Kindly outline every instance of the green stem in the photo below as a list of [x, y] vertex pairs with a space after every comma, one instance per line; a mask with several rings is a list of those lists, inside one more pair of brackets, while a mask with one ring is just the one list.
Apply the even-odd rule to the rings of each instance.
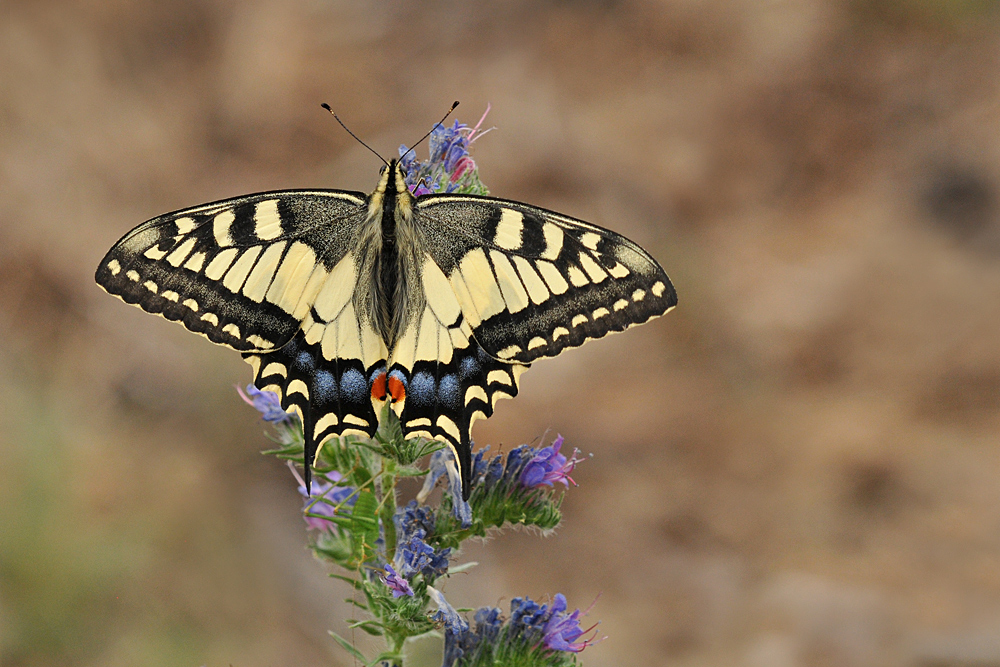
[[382, 506], [380, 514], [384, 533], [386, 557], [387, 561], [391, 563], [394, 558], [397, 538], [395, 526], [393, 519], [396, 509], [395, 487], [396, 483], [396, 461], [383, 457], [381, 481], [383, 497], [381, 502]]
[[[380, 477], [383, 497], [381, 501], [381, 509], [379, 515], [382, 522], [385, 544], [386, 559], [390, 564], [394, 561], [397, 539], [395, 524], [393, 519], [396, 509], [396, 497], [395, 493], [397, 464], [393, 459], [383, 458], [382, 463], [382, 473]], [[395, 633], [387, 633], [386, 638], [393, 653], [400, 654], [406, 638], [405, 634]], [[393, 660], [391, 663], [392, 667], [403, 667], [401, 661]]]

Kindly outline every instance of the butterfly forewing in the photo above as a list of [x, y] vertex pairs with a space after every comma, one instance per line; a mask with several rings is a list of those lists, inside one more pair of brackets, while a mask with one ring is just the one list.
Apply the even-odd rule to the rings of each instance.
[[311, 303], [332, 267], [347, 253], [365, 212], [363, 194], [333, 191], [291, 191], [251, 195], [166, 214], [145, 222], [116, 243], [98, 267], [95, 280], [107, 291], [147, 311], [177, 322], [215, 342], [244, 352], [274, 350], [287, 343], [299, 329]]
[[432, 243], [430, 247], [435, 261], [447, 277], [476, 340], [488, 353], [501, 360], [524, 364], [638, 324], [665, 313], [676, 304], [676, 293], [662, 268], [640, 246], [609, 230], [542, 209], [515, 202], [475, 196], [433, 195], [419, 198], [415, 212], [431, 238], [452, 238], [451, 244]]

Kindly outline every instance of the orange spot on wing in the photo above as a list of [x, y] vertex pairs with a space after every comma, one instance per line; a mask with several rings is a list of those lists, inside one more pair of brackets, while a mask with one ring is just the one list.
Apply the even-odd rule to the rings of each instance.
[[387, 397], [386, 392], [386, 374], [384, 371], [377, 375], [372, 383], [371, 392], [372, 398], [376, 400], [386, 400]]
[[388, 391], [394, 402], [402, 401], [405, 397], [406, 390], [402, 381], [398, 378], [394, 376], [390, 376], [387, 381]]

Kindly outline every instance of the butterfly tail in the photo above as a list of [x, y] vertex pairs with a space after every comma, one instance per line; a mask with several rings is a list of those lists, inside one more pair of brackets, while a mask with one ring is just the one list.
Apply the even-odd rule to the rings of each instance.
[[304, 451], [303, 465], [304, 473], [304, 480], [307, 494], [311, 495], [312, 465], [316, 455], [317, 445], [314, 437], [310, 412], [310, 406], [307, 402], [304, 407], [300, 407], [303, 412], [303, 429]]
[[464, 501], [468, 501], [472, 491], [472, 447], [471, 436], [468, 429], [464, 429], [462, 433], [462, 439], [457, 449], [458, 463], [460, 472], [462, 487], [462, 497]]

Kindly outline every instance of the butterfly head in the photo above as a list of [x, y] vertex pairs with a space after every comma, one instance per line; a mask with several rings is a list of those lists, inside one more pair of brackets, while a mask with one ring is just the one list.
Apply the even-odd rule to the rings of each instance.
[[380, 194], [385, 195], [387, 191], [394, 191], [397, 195], [409, 194], [410, 190], [406, 182], [407, 173], [400, 162], [396, 159], [392, 159], [380, 169], [380, 173], [381, 177], [376, 190]]

